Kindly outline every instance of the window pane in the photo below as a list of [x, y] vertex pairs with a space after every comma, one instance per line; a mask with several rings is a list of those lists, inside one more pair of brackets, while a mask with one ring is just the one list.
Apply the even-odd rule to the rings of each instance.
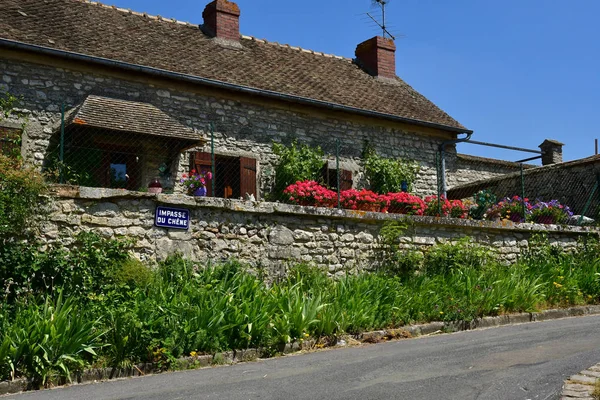
[[126, 187], [127, 181], [127, 164], [116, 164], [110, 163], [111, 183], [111, 187], [118, 188], [122, 188]]

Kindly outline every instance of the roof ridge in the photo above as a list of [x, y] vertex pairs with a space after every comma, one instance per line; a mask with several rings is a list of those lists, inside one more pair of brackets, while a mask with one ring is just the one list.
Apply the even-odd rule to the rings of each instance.
[[253, 36], [241, 35], [242, 39], [255, 41], [255, 42], [267, 44], [277, 46], [310, 54], [312, 54], [329, 58], [333, 58], [348, 61], [354, 61], [350, 58], [326, 53], [303, 48], [298, 46], [292, 46], [288, 44], [283, 44], [276, 42], [272, 42], [265, 39], [260, 39]]
[[[141, 16], [154, 20], [174, 23], [185, 26], [198, 27], [198, 24], [195, 24], [185, 21], [178, 20], [174, 18], [166, 18], [159, 15], [153, 15], [143, 12], [137, 12], [130, 9], [121, 8], [114, 5], [110, 5], [94, 0], [75, 0], [84, 3], [109, 9], [113, 9], [126, 14]], [[278, 46], [280, 47], [287, 48], [310, 54], [352, 62], [352, 58], [350, 58], [303, 48], [298, 46], [292, 46], [288, 44], [282, 44], [264, 39], [260, 39], [253, 36], [245, 35], [241, 35], [242, 39], [255, 41], [255, 42]]]
[[120, 12], [127, 14], [145, 17], [154, 20], [162, 21], [166, 22], [175, 23], [181, 25], [189, 26], [194, 27], [198, 27], [198, 24], [194, 24], [190, 22], [178, 20], [174, 18], [166, 18], [159, 15], [152, 15], [145, 12], [140, 12], [129, 9], [122, 8], [112, 5], [105, 4], [99, 1], [93, 0], [74, 0], [87, 4], [97, 6], [109, 9], [113, 9]]

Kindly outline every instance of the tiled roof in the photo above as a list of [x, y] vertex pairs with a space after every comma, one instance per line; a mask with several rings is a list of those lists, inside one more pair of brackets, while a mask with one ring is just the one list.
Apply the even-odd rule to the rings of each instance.
[[486, 164], [499, 165], [512, 168], [519, 169], [522, 164], [525, 169], [530, 168], [535, 168], [539, 166], [531, 164], [524, 164], [516, 162], [508, 161], [497, 159], [490, 158], [457, 153], [457, 157], [460, 161], [471, 162], [478, 164]]
[[183, 125], [151, 104], [116, 99], [90, 95], [70, 117], [68, 123], [83, 126], [87, 126], [118, 131], [143, 134], [188, 140], [199, 142], [201, 137], [188, 127]]
[[390, 82], [370, 76], [349, 59], [324, 54], [243, 36], [240, 40], [241, 48], [228, 47], [205, 35], [197, 25], [156, 17], [82, 0], [2, 0], [0, 11], [0, 38], [40, 46], [165, 70], [219, 81], [246, 87], [275, 92], [444, 126], [465, 130], [463, 126], [399, 78]]

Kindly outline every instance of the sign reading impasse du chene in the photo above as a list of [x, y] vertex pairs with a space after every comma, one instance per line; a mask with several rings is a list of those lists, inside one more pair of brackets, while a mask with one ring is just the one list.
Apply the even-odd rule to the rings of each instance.
[[187, 209], [183, 209], [160, 206], [157, 206], [155, 214], [155, 226], [160, 227], [174, 229], [180, 229], [185, 230], [189, 229], [190, 223], [190, 211]]

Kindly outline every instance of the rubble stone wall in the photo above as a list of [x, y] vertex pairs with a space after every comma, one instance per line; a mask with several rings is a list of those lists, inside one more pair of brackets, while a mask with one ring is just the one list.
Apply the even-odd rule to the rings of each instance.
[[[428, 217], [411, 217], [391, 214], [295, 206], [285, 204], [210, 198], [196, 198], [185, 195], [171, 195], [130, 192], [124, 190], [69, 187], [59, 187], [51, 201], [51, 213], [42, 228], [43, 234], [48, 241], [60, 240], [67, 244], [79, 231], [95, 231], [107, 238], [128, 237], [135, 239], [135, 255], [142, 260], [160, 260], [173, 253], [179, 252], [198, 262], [236, 258], [258, 269], [262, 267], [268, 276], [283, 274], [289, 265], [299, 262], [308, 262], [326, 269], [333, 275], [376, 267], [382, 250], [379, 241], [379, 231], [386, 221], [402, 220], [407, 222], [409, 227], [401, 239], [400, 248], [423, 251], [437, 243], [456, 240], [468, 236], [478, 242], [493, 246], [505, 261], [514, 261], [522, 248], [526, 248], [531, 234], [546, 232], [551, 240], [567, 248], [575, 246], [579, 238], [590, 233], [597, 235], [597, 231], [581, 227], [566, 227], [504, 223]], [[191, 210], [190, 230], [172, 230], [154, 226], [155, 209], [159, 205]]]

